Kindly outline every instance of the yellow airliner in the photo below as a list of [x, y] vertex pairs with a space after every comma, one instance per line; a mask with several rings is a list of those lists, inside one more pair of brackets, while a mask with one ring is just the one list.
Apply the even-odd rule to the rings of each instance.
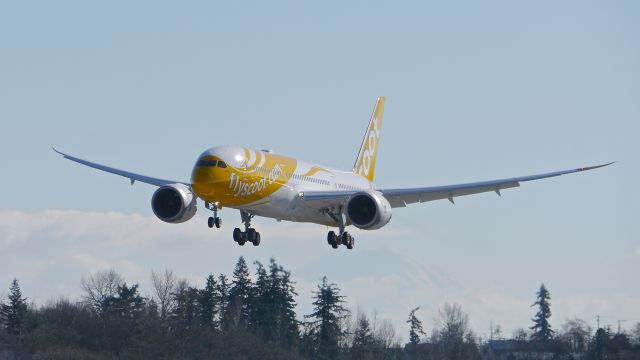
[[210, 228], [222, 226], [217, 210], [226, 207], [239, 209], [244, 229], [234, 228], [233, 239], [240, 245], [250, 242], [256, 246], [260, 244], [260, 233], [251, 227], [251, 221], [254, 216], [260, 216], [283, 220], [314, 223], [338, 228], [338, 232], [329, 231], [327, 241], [334, 249], [343, 244], [350, 250], [354, 245], [354, 238], [344, 229], [349, 225], [368, 230], [380, 229], [391, 220], [392, 209], [414, 203], [445, 199], [453, 203], [455, 197], [485, 192], [495, 192], [500, 196], [500, 190], [519, 186], [521, 182], [551, 177], [603, 167], [612, 163], [595, 166], [528, 176], [462, 184], [428, 187], [395, 189], [377, 188], [373, 184], [385, 98], [380, 96], [377, 101], [352, 171], [341, 171], [273, 153], [266, 150], [256, 150], [238, 146], [217, 146], [204, 151], [198, 158], [192, 171], [190, 183], [167, 180], [141, 175], [88, 161], [54, 150], [68, 159], [101, 170], [129, 178], [132, 185], [136, 181], [147, 183], [159, 187], [152, 196], [151, 204], [154, 214], [163, 221], [170, 223], [181, 223], [190, 219], [196, 214], [196, 198], [202, 199], [206, 208], [214, 213], [207, 221]]

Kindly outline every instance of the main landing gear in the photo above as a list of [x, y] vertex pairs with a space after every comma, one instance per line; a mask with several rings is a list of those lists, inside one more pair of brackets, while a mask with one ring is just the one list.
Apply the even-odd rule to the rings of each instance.
[[235, 242], [242, 246], [247, 242], [251, 243], [255, 246], [259, 245], [261, 240], [260, 233], [255, 230], [255, 229], [250, 227], [250, 222], [254, 215], [251, 214], [243, 210], [240, 210], [241, 218], [245, 226], [245, 230], [244, 232], [239, 228], [235, 228], [233, 232], [233, 238]]
[[[250, 227], [250, 223], [254, 215], [242, 210], [240, 212], [242, 221], [245, 226], [245, 231], [243, 231], [239, 228], [235, 228], [233, 232], [233, 240], [242, 246], [247, 242], [249, 242], [256, 246], [260, 245], [261, 235], [255, 229]], [[222, 224], [222, 219], [217, 215], [218, 207], [216, 204], [205, 202], [205, 207], [213, 212], [213, 216], [208, 218], [208, 228], [220, 228]]]
[[342, 207], [339, 207], [337, 211], [326, 210], [326, 213], [333, 219], [338, 223], [339, 230], [339, 234], [337, 234], [333, 231], [329, 231], [327, 236], [327, 240], [328, 244], [332, 246], [332, 248], [337, 249], [340, 244], [345, 245], [349, 249], [353, 249], [354, 245], [354, 239], [352, 235], [345, 231], [344, 216], [344, 212]]

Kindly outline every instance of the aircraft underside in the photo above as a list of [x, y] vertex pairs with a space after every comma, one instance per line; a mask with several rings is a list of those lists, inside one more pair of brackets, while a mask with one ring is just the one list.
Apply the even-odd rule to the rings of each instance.
[[[354, 248], [354, 237], [344, 230], [349, 221], [345, 218], [343, 209], [316, 209], [297, 199], [295, 192], [286, 188], [279, 190], [267, 199], [241, 206], [230, 207], [240, 211], [240, 217], [245, 229], [235, 228], [233, 232], [233, 240], [242, 246], [248, 242], [256, 246], [260, 245], [261, 235], [251, 225], [251, 220], [256, 216], [271, 218], [280, 221], [286, 221], [312, 223], [338, 228], [338, 233], [330, 230], [327, 236], [328, 244], [335, 248], [344, 245], [349, 249]], [[208, 227], [213, 228], [221, 228], [222, 221], [218, 214], [218, 209], [213, 203], [205, 202], [205, 207], [213, 212], [213, 216], [208, 218]]]

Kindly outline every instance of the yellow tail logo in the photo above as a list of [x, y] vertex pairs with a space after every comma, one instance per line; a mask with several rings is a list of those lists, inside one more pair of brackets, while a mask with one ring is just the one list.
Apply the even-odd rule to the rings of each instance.
[[376, 161], [380, 137], [380, 131], [382, 123], [384, 105], [385, 101], [385, 97], [379, 97], [377, 101], [366, 133], [362, 142], [358, 156], [353, 169], [354, 173], [358, 174], [365, 177], [371, 182], [373, 182]]

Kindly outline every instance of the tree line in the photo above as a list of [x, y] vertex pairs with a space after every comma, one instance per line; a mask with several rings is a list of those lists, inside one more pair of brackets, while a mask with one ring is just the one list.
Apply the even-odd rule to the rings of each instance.
[[300, 316], [295, 312], [297, 292], [290, 273], [272, 259], [267, 266], [255, 261], [253, 277], [244, 258], [239, 257], [231, 277], [210, 274], [202, 287], [193, 286], [170, 271], [151, 274], [152, 296], [143, 297], [137, 284], [130, 285], [114, 270], [99, 272], [81, 280], [83, 295], [79, 301], [60, 298], [39, 306], [32, 304], [22, 295], [18, 281], [14, 279], [7, 297], [0, 302], [0, 358], [67, 359], [136, 359], [140, 358], [175, 359], [209, 358], [214, 359], [485, 359], [537, 358], [640, 359], [640, 322], [632, 334], [614, 334], [608, 329], [599, 329], [594, 333], [583, 320], [570, 319], [558, 333], [549, 326], [550, 308], [550, 294], [542, 284], [534, 304], [538, 311], [529, 330], [517, 330], [512, 339], [501, 339], [498, 326], [489, 340], [482, 340], [471, 330], [467, 315], [458, 304], [447, 304], [439, 311], [437, 325], [427, 334], [418, 315], [419, 308], [411, 309], [407, 321], [409, 343], [403, 345], [390, 321], [371, 318], [361, 311], [352, 314], [347, 308], [347, 303], [338, 286], [322, 278], [313, 293], [312, 312]]

